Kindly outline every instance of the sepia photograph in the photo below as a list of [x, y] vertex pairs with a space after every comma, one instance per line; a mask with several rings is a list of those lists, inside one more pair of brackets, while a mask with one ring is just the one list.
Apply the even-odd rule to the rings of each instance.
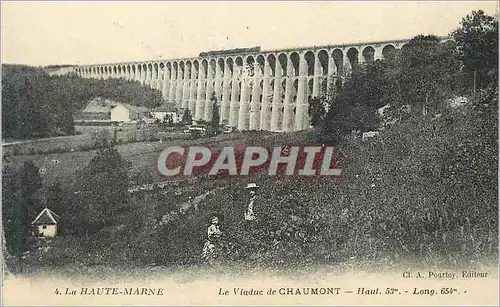
[[411, 305], [469, 305], [494, 306], [499, 304], [498, 119], [498, 29], [499, 7], [498, 1], [144, 1], [2, 1], [1, 8], [2, 253], [2, 306], [174, 306]]

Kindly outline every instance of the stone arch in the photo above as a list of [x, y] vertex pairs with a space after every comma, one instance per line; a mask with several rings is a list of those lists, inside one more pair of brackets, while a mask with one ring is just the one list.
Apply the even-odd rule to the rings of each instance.
[[211, 58], [209, 62], [209, 67], [207, 75], [207, 78], [211, 79], [215, 78], [216, 68], [216, 63], [215, 59]]
[[241, 74], [241, 70], [243, 66], [243, 61], [242, 57], [239, 56], [235, 58], [235, 69], [237, 76], [240, 74]]
[[304, 57], [306, 62], [307, 70], [307, 75], [310, 76], [314, 76], [315, 72], [315, 54], [311, 51], [309, 51], [305, 53]]
[[158, 72], [159, 74], [158, 67], [158, 63], [153, 63], [152, 68], [152, 76], [154, 80], [158, 79]]
[[349, 61], [349, 63], [352, 68], [357, 67], [358, 63], [358, 55], [359, 53], [357, 49], [353, 47], [347, 51], [347, 57]]
[[190, 60], [187, 60], [186, 62], [185, 75], [186, 79], [191, 79], [192, 77], [192, 64]]
[[217, 65], [219, 71], [220, 71], [221, 76], [224, 76], [225, 72], [225, 62], [223, 58], [219, 58], [217, 62], [218, 67]]
[[375, 49], [371, 46], [367, 46], [363, 49], [362, 54], [365, 62], [372, 62], [374, 61]]
[[166, 79], [165, 72], [165, 64], [164, 62], [160, 62], [159, 67], [160, 73], [159, 71], [162, 80], [165, 80]]
[[[199, 62], [198, 60], [194, 60], [193, 62], [194, 70], [193, 78], [196, 79], [200, 78], [199, 77]], [[197, 88], [197, 84], [196, 82], [196, 86]]]
[[253, 56], [250, 55], [246, 57], [246, 65], [249, 70], [248, 69], [248, 73], [250, 77], [254, 75], [254, 73], [255, 73], [253, 69], [255, 62], [255, 60]]
[[172, 79], [177, 79], [178, 75], [178, 64], [177, 62], [173, 62], [172, 67]]
[[387, 60], [391, 60], [394, 58], [396, 50], [395, 46], [391, 44], [387, 44], [389, 45], [384, 46], [382, 50], [382, 53], [383, 59]]
[[265, 59], [263, 55], [258, 55], [256, 61], [257, 65], [257, 69], [258, 69], [260, 75], [263, 76], [265, 71]]
[[167, 62], [166, 65], [166, 74], [165, 79], [171, 79], [172, 69], [172, 64], [169, 62]]
[[296, 102], [297, 98], [298, 86], [298, 79], [296, 79], [294, 80], [292, 85], [293, 85], [291, 90], [292, 102]]
[[275, 77], [276, 75], [276, 58], [274, 54], [270, 54], [269, 56], [268, 54], [267, 60], [269, 64], [270, 70], [270, 76]]
[[205, 59], [203, 59], [200, 67], [201, 71], [202, 78], [206, 79], [208, 74], [208, 61]]
[[299, 76], [300, 70], [299, 65], [300, 67], [300, 57], [298, 53], [297, 52], [293, 52], [290, 56], [290, 61], [292, 65], [292, 75], [297, 76]]
[[228, 57], [226, 61], [228, 72], [229, 70], [229, 76], [232, 77], [234, 72], [234, 62], [232, 58], [230, 57]]
[[286, 76], [287, 74], [287, 67], [288, 61], [287, 57], [284, 53], [280, 53], [282, 54], [279, 54], [278, 59], [279, 66], [278, 66], [280, 70], [280, 76]]
[[318, 60], [320, 64], [322, 72], [321, 70], [321, 72], [323, 76], [324, 76], [328, 75], [329, 71], [328, 72], [329, 66], [329, 58], [328, 53], [327, 51], [323, 49], [318, 52]]
[[185, 75], [185, 65], [184, 61], [180, 61], [179, 64], [178, 75], [178, 79], [184, 79]]

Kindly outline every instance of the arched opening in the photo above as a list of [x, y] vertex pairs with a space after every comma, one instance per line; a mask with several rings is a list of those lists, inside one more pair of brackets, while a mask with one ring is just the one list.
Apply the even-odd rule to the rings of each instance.
[[208, 63], [206, 59], [205, 58], [202, 62], [201, 69], [202, 78], [207, 78], [208, 74]]
[[225, 70], [225, 65], [224, 60], [223, 58], [219, 58], [217, 62], [218, 64], [218, 70], [220, 71], [220, 75], [223, 76], [224, 76]]
[[373, 47], [369, 46], [368, 46], [364, 48], [362, 54], [365, 62], [373, 62], [374, 60], [375, 49]]
[[297, 52], [293, 52], [290, 57], [290, 62], [291, 60], [292, 66], [293, 72], [292, 72], [294, 76], [299, 76], [299, 71], [300, 57]]
[[292, 102], [296, 102], [297, 98], [298, 84], [298, 80], [296, 80], [298, 79], [294, 80], [291, 93], [292, 97]]
[[165, 65], [162, 61], [159, 66], [161, 79], [164, 80], [165, 80], [166, 76], [165, 75]]
[[232, 101], [232, 87], [233, 83], [231, 80], [229, 83], [229, 90], [230, 88], [229, 92], [229, 96], [228, 101]]
[[[199, 63], [196, 59], [193, 63], [194, 67], [194, 73], [193, 77], [194, 79], [198, 79], [199, 77]], [[196, 86], [197, 88], [197, 84], [196, 82]]]
[[226, 62], [227, 64], [227, 68], [229, 73], [229, 77], [232, 77], [233, 76], [234, 68], [234, 63], [232, 58], [228, 58]]
[[166, 77], [164, 78], [169, 79], [171, 79], [171, 75], [172, 71], [171, 63], [169, 61], [166, 65]]
[[315, 56], [313, 52], [312, 51], [308, 51], [305, 55], [304, 57], [307, 65], [307, 75], [310, 76], [314, 76], [315, 72]]
[[257, 70], [261, 76], [264, 75], [265, 64], [265, 60], [263, 55], [259, 55], [257, 58]]
[[172, 79], [177, 79], [178, 71], [178, 66], [177, 62], [174, 62], [172, 66]]
[[328, 71], [329, 59], [328, 54], [326, 50], [321, 50], [318, 54], [318, 59], [321, 66], [321, 74], [324, 76], [328, 75]]
[[157, 80], [158, 78], [158, 65], [159, 64], [155, 63], [153, 65], [153, 79]]
[[285, 99], [286, 85], [286, 80], [282, 80], [281, 85], [282, 101], [286, 100]]
[[337, 73], [341, 73], [343, 71], [343, 67], [344, 63], [343, 62], [343, 58], [344, 58], [342, 50], [338, 49], [335, 49], [332, 54], [332, 58], [334, 62]]
[[179, 66], [178, 74], [178, 79], [184, 79], [185, 73], [185, 63], [182, 61], [180, 61]]
[[347, 51], [347, 55], [349, 62], [350, 66], [353, 68], [357, 67], [358, 65], [358, 55], [359, 53], [357, 49], [355, 48], [351, 48]]
[[287, 56], [283, 53], [279, 55], [278, 58], [280, 72], [280, 76], [286, 76], [287, 74]]
[[209, 79], [211, 79], [215, 78], [216, 67], [216, 63], [215, 59], [211, 59], [209, 62], [209, 70], [207, 75]]
[[395, 56], [396, 48], [392, 45], [390, 44], [383, 47], [382, 52], [383, 59], [388, 60], [392, 60]]
[[186, 74], [186, 79], [191, 79], [192, 77], [192, 65], [191, 61], [187, 61], [186, 64], [186, 69], [185, 76]]
[[273, 77], [275, 77], [276, 69], [276, 59], [274, 55], [272, 54], [270, 54], [267, 59], [269, 64], [270, 70], [270, 75]]

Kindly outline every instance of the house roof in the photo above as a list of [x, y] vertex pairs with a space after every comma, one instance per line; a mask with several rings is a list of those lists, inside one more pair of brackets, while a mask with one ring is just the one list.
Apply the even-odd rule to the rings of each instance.
[[177, 112], [177, 107], [176, 109], [175, 105], [176, 104], [168, 103], [154, 109], [155, 112]]
[[127, 103], [121, 103], [121, 104], [132, 112], [139, 113], [144, 113], [150, 111], [147, 108], [138, 106], [134, 106]]
[[56, 214], [51, 210], [47, 208], [44, 208], [38, 215], [32, 223], [32, 225], [35, 224], [57, 224], [57, 220], [59, 219], [59, 215]]
[[105, 99], [101, 97], [98, 97], [91, 99], [87, 105], [83, 110], [83, 112], [88, 113], [109, 113], [113, 107], [119, 104], [118, 102], [113, 101], [109, 99]]

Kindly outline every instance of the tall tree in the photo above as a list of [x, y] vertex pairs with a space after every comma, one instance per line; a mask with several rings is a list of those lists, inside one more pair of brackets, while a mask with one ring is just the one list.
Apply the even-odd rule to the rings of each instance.
[[467, 84], [471, 89], [475, 86], [480, 89], [492, 84], [496, 85], [498, 81], [498, 20], [491, 16], [486, 15], [483, 10], [473, 11], [461, 20], [460, 27], [451, 33], [458, 47], [459, 56], [466, 78]]
[[219, 111], [219, 107], [217, 99], [215, 96], [215, 92], [211, 97], [212, 105], [212, 116], [210, 124], [211, 131], [210, 135], [217, 135], [219, 132], [220, 118]]
[[182, 123], [186, 125], [191, 125], [192, 123], [192, 118], [191, 111], [189, 109], [185, 109], [183, 115], [182, 119]]
[[401, 67], [399, 78], [402, 96], [402, 100], [405, 104], [409, 104], [413, 110], [419, 113], [426, 114], [429, 109], [435, 108], [459, 86], [455, 86], [459, 76], [459, 69], [458, 60], [455, 48], [452, 44], [441, 43], [439, 38], [433, 35], [427, 36], [420, 35], [415, 37], [402, 49], [401, 56]]
[[399, 89], [397, 80], [394, 76], [394, 70], [397, 68], [392, 64], [385, 61], [375, 61], [377, 62], [367, 63], [353, 71], [349, 78], [344, 85], [342, 90], [333, 98], [324, 122], [324, 129], [328, 132], [333, 133], [339, 138], [344, 135], [350, 134], [353, 130], [368, 131], [377, 129], [380, 125], [380, 119], [377, 113], [377, 109], [388, 104], [397, 104], [399, 100]]
[[111, 224], [116, 220], [117, 215], [121, 213], [127, 205], [129, 180], [128, 171], [130, 165], [128, 161], [124, 160], [118, 151], [113, 145], [109, 147], [98, 149], [96, 156], [83, 168], [78, 177], [76, 184], [76, 190], [79, 197], [78, 201], [74, 205], [74, 209], [79, 220], [81, 221], [82, 231], [88, 235], [100, 230], [104, 226]]
[[317, 127], [318, 125], [322, 124], [326, 111], [323, 102], [320, 98], [310, 98], [309, 101], [308, 113], [310, 118], [310, 123], [313, 127]]
[[21, 169], [14, 173], [9, 173], [9, 170], [5, 170], [2, 183], [3, 188], [2, 203], [2, 214], [5, 235], [7, 251], [17, 258], [20, 272], [22, 270], [22, 254], [26, 249], [26, 245], [30, 227], [29, 212], [34, 206], [35, 198], [36, 193], [41, 186], [41, 179], [38, 172], [38, 168], [30, 161], [26, 161]]

